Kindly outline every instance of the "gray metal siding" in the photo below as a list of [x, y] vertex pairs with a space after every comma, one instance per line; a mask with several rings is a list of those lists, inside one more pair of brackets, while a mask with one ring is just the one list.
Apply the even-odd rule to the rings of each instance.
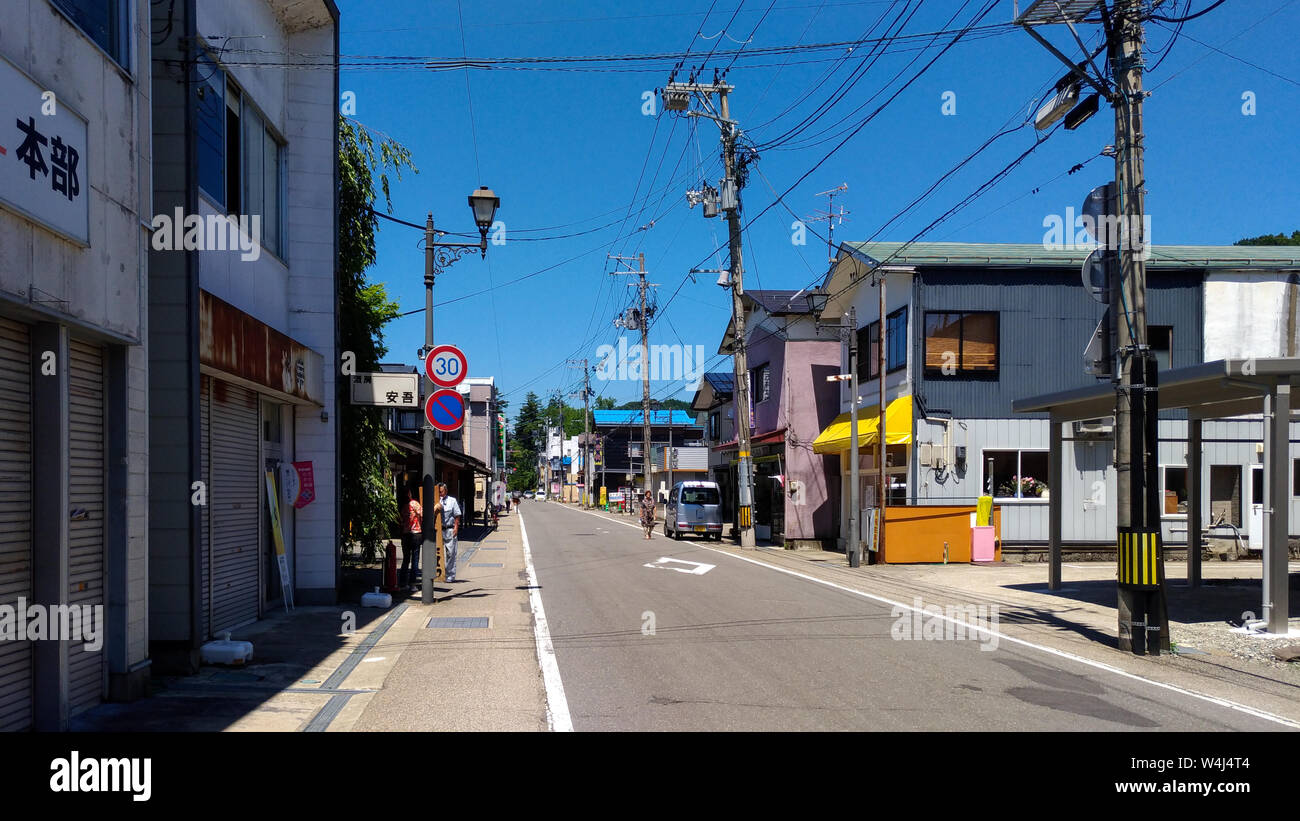
[[216, 379], [212, 387], [210, 427], [210, 451], [211, 469], [209, 502], [211, 519], [212, 585], [210, 628], [212, 635], [254, 621], [259, 617], [259, 568], [261, 471], [259, 467], [259, 402], [257, 393]]
[[[1083, 374], [1082, 353], [1105, 309], [1084, 292], [1078, 270], [999, 270], [960, 269], [922, 270], [917, 276], [913, 354], [919, 395], [925, 407], [947, 409], [959, 418], [1012, 418], [1011, 404], [1014, 399], [1097, 384], [1095, 377]], [[997, 378], [929, 375], [923, 370], [924, 313], [937, 310], [986, 310], [999, 312], [999, 367]], [[1148, 287], [1148, 323], [1173, 326], [1173, 367], [1200, 363], [1202, 348], [1202, 280], [1197, 272], [1152, 274]]]
[[[68, 535], [68, 604], [78, 608], [103, 608], [105, 604], [105, 504], [104, 351], [99, 346], [73, 339], [69, 343], [69, 503], [73, 513]], [[74, 716], [101, 703], [106, 684], [107, 656], [102, 646], [94, 651], [87, 650], [82, 641], [64, 641], [68, 662], [70, 716]]]

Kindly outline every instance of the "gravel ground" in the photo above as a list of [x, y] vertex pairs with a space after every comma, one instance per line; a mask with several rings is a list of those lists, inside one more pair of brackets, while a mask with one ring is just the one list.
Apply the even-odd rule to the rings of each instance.
[[1281, 662], [1272, 652], [1276, 648], [1300, 645], [1300, 619], [1290, 619], [1290, 628], [1293, 635], [1286, 637], [1267, 638], [1232, 632], [1231, 626], [1223, 623], [1198, 623], [1190, 624], [1172, 623], [1171, 628], [1171, 640], [1177, 644], [1216, 655], [1227, 655], [1239, 659], [1268, 665], [1275, 668], [1291, 668], [1300, 679], [1300, 662]]

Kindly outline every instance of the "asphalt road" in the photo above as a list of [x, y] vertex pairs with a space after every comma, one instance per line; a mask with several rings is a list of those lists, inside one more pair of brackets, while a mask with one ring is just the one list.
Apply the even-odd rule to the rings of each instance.
[[[653, 540], [643, 541], [640, 530], [557, 504], [529, 502], [522, 511], [573, 727], [577, 731], [670, 730], [813, 730], [1200, 731], [1284, 729], [1272, 721], [1004, 640], [993, 650], [980, 649], [988, 640], [897, 640], [890, 635], [897, 619], [888, 605], [709, 550], [696, 540], [672, 541], [657, 531]], [[659, 561], [665, 558], [714, 566], [702, 572], [698, 565]]]

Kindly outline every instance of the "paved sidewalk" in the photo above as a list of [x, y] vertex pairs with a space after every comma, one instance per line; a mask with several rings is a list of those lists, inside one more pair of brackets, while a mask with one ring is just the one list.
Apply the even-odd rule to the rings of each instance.
[[[726, 538], [721, 544], [690, 539], [690, 543], [908, 607], [923, 606], [998, 605], [998, 632], [1006, 637], [1103, 664], [1141, 677], [1234, 702], [1247, 702], [1251, 707], [1300, 722], [1300, 664], [1272, 663], [1239, 657], [1212, 637], [1229, 636], [1237, 643], [1262, 641], [1228, 633], [1244, 611], [1260, 612], [1260, 562], [1205, 562], [1203, 575], [1208, 584], [1194, 591], [1185, 586], [1185, 564], [1168, 562], [1171, 634], [1174, 642], [1195, 653], [1140, 657], [1117, 650], [1118, 623], [1114, 563], [1067, 563], [1063, 569], [1063, 590], [1047, 590], [1047, 564], [947, 565], [883, 565], [849, 568], [844, 553], [763, 547], [742, 550]], [[1268, 640], [1273, 644], [1300, 644], [1300, 619], [1292, 618], [1292, 637]], [[1294, 592], [1300, 563], [1292, 562], [1293, 615], [1300, 597]], [[590, 514], [629, 524], [628, 517], [595, 511]], [[675, 545], [657, 529], [653, 537]]]
[[[546, 703], [534, 638], [518, 514], [503, 516], [497, 529], [467, 528], [464, 532], [478, 539], [461, 541], [457, 583], [436, 583], [438, 603], [426, 606], [418, 595], [396, 598], [391, 609], [360, 608], [356, 601], [329, 607], [301, 607], [288, 615], [278, 612], [233, 633], [232, 638], [254, 642], [254, 661], [242, 667], [204, 666], [198, 675], [155, 677], [152, 696], [129, 704], [105, 704], [73, 720], [73, 730], [94, 732], [215, 731], [329, 732], [377, 730], [406, 731], [546, 730]], [[427, 629], [431, 617], [459, 620], [451, 623], [486, 625]]]

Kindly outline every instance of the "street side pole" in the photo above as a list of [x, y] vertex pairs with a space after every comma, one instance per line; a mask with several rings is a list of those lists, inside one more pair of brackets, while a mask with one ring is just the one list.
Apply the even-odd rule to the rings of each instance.
[[[434, 603], [434, 581], [440, 564], [441, 544], [441, 529], [438, 525], [439, 502], [436, 491], [436, 446], [433, 429], [429, 420], [425, 419], [422, 425], [423, 437], [422, 462], [423, 466], [422, 487], [422, 557], [424, 566], [423, 577], [422, 600], [426, 603]], [[434, 338], [433, 309], [433, 289], [435, 281], [435, 235], [432, 214], [428, 213], [425, 232], [425, 357], [432, 351]], [[426, 399], [434, 393], [434, 387], [426, 372], [422, 377]]]
[[849, 347], [850, 401], [851, 445], [849, 456], [850, 461], [849, 518], [848, 557], [850, 567], [859, 567], [861, 563], [861, 508], [859, 496], [860, 488], [860, 443], [858, 427], [858, 357], [856, 307], [850, 306], [847, 330]]
[[879, 413], [878, 426], [878, 475], [879, 479], [876, 538], [876, 561], [880, 561], [884, 555], [886, 510], [888, 500], [886, 467], [887, 457], [886, 412], [886, 353], [887, 331], [886, 308], [886, 272], [878, 269], [877, 274], [879, 291], [878, 362]]

